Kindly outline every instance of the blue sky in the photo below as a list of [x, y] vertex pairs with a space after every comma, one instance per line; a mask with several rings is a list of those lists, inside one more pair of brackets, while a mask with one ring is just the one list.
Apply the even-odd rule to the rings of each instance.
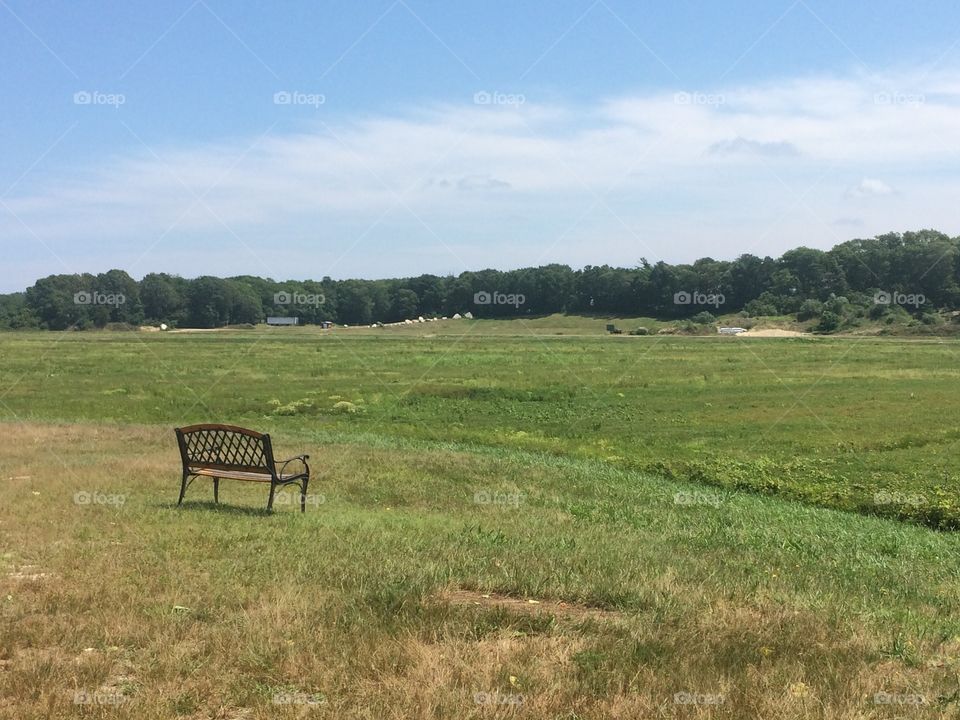
[[634, 265], [642, 258], [678, 261], [752, 253], [774, 255], [799, 244], [821, 247], [886, 231], [935, 227], [956, 235], [960, 114], [960, 8], [949, 2], [673, 2], [660, 4], [591, 0], [544, 3], [387, 1], [266, 3], [178, 0], [161, 3], [44, 2], [0, 0], [0, 83], [5, 103], [0, 118], [0, 291], [19, 290], [46, 274], [124, 268], [137, 278], [150, 271], [226, 275], [246, 273], [281, 278], [380, 277], [547, 263]]

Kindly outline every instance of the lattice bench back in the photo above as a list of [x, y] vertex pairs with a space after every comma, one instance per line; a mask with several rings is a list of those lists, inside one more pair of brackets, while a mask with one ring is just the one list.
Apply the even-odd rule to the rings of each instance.
[[181, 455], [185, 467], [214, 469], [228, 471], [232, 470], [275, 474], [275, 465], [270, 436], [240, 427], [225, 425], [207, 424], [184, 427], [176, 430]]

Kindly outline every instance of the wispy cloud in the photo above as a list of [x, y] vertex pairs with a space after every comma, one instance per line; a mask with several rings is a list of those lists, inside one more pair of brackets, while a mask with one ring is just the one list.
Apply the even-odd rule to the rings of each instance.
[[743, 155], [756, 155], [768, 157], [792, 157], [800, 154], [797, 148], [792, 143], [784, 141], [775, 141], [763, 142], [740, 137], [730, 140], [717, 142], [711, 145], [706, 152], [710, 155], [720, 156]]
[[894, 194], [894, 189], [884, 181], [874, 178], [865, 178], [848, 190], [848, 196], [856, 198], [861, 198], [882, 196], [886, 196]]
[[456, 185], [460, 190], [469, 191], [500, 190], [509, 189], [511, 184], [493, 177], [480, 175], [470, 175], [460, 179]]
[[854, 217], [840, 217], [833, 221], [833, 226], [844, 227], [849, 227], [851, 228], [864, 226], [864, 222], [862, 218]]
[[[836, 220], [850, 201], [882, 196], [888, 201], [857, 212], [863, 233], [922, 226], [960, 232], [951, 209], [958, 191], [956, 128], [960, 126], [960, 88], [951, 73], [927, 76], [920, 71], [887, 75], [797, 78], [774, 84], [654, 93], [616, 98], [589, 106], [538, 103], [530, 92], [522, 105], [441, 104], [389, 118], [326, 117], [309, 131], [242, 141], [151, 151], [140, 148], [91, 169], [63, 169], [59, 179], [38, 192], [7, 196], [8, 214], [0, 206], [0, 233], [23, 246], [41, 239], [80, 267], [137, 264], [136, 273], [160, 267], [185, 273], [243, 271], [291, 275], [392, 275], [397, 273], [458, 271], [465, 265], [517, 265], [541, 261], [634, 263], [641, 256], [684, 261], [706, 253], [719, 258], [748, 250], [774, 254], [795, 244], [827, 246], [846, 238]], [[270, 257], [271, 268], [258, 267], [253, 257]]]

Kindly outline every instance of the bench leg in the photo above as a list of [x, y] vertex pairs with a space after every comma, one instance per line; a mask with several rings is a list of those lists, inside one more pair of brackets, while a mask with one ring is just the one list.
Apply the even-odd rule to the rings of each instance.
[[219, 483], [219, 478], [214, 478], [213, 483], [214, 495], [215, 503], [219, 503], [218, 495]]
[[307, 493], [309, 478], [305, 478], [302, 483], [301, 490], [301, 513], [305, 512], [305, 505]]
[[186, 491], [188, 474], [185, 471], [182, 478], [181, 487], [178, 500], [178, 505], [182, 504], [183, 499]]
[[276, 485], [275, 483], [271, 482], [270, 487], [270, 491], [267, 508], [268, 510], [272, 510]]

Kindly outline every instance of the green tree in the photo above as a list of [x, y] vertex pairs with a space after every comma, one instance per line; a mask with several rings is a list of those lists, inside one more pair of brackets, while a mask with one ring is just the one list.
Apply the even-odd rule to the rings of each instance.
[[156, 323], [165, 323], [172, 326], [182, 323], [185, 318], [186, 310], [186, 299], [185, 294], [186, 282], [179, 278], [175, 278], [163, 273], [152, 273], [145, 276], [139, 285], [140, 296], [146, 321]]
[[395, 292], [393, 299], [390, 317], [391, 321], [398, 321], [410, 318], [418, 317], [419, 299], [416, 293], [412, 290], [405, 288], [401, 288]]

